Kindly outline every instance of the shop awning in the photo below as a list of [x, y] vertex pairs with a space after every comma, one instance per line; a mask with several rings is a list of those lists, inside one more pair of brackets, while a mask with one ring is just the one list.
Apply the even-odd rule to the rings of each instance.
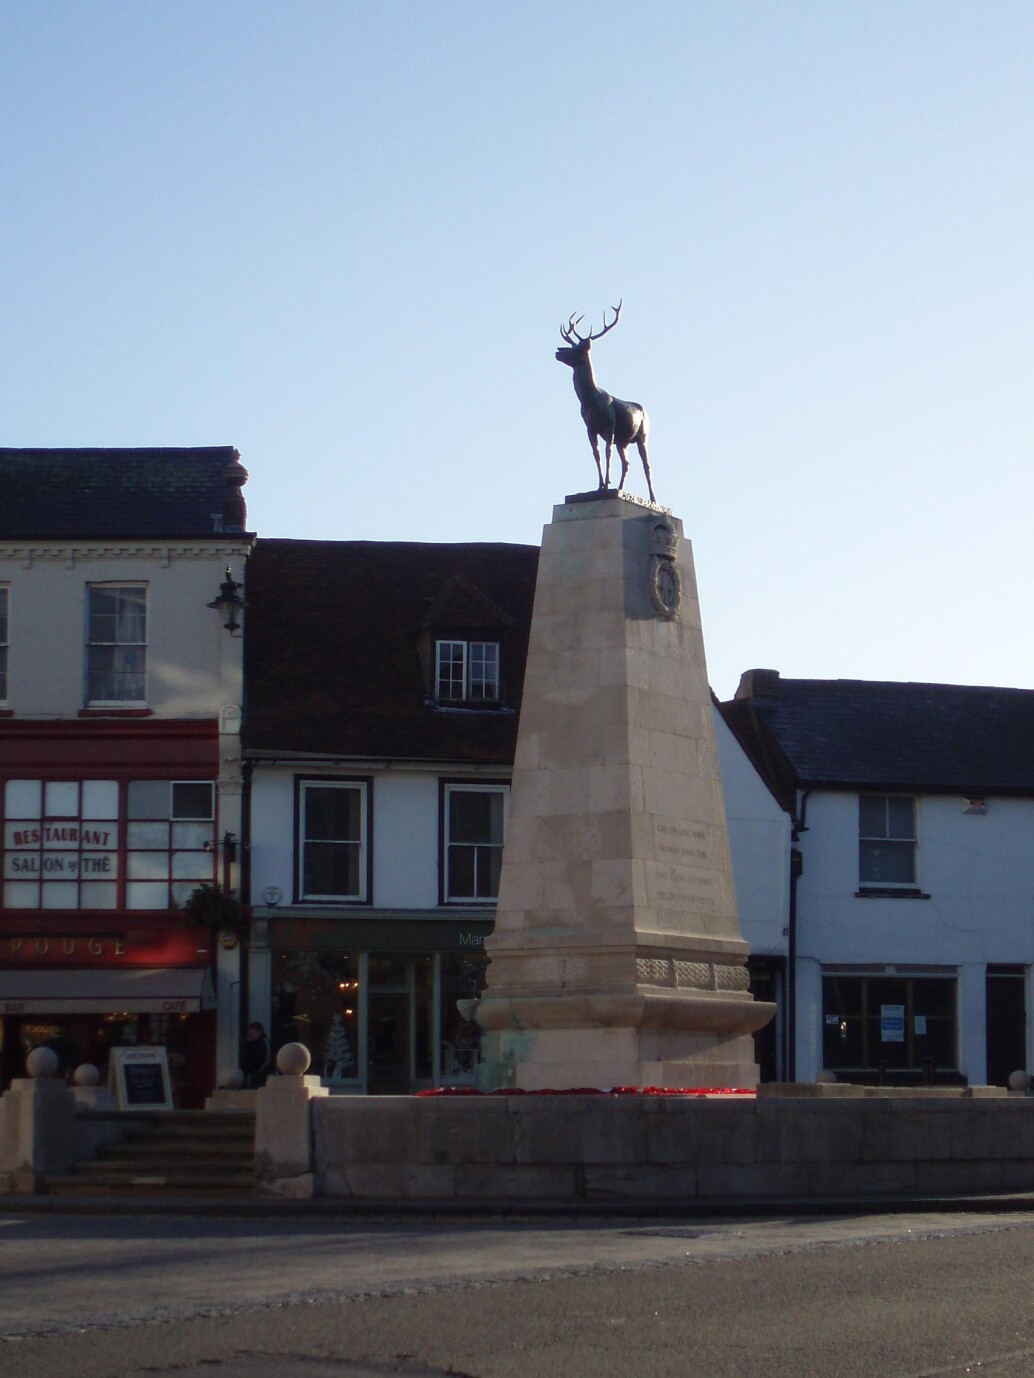
[[215, 1008], [214, 990], [209, 968], [131, 968], [120, 970], [0, 970], [0, 1014], [125, 1013], [192, 1013]]

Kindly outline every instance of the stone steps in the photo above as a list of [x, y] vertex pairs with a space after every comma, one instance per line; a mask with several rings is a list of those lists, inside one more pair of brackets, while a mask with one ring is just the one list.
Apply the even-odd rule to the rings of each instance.
[[124, 1138], [119, 1142], [99, 1146], [96, 1158], [77, 1163], [72, 1173], [48, 1175], [45, 1190], [51, 1195], [160, 1197], [179, 1196], [238, 1196], [251, 1194], [255, 1185], [253, 1112], [170, 1112], [146, 1117], [126, 1117]]

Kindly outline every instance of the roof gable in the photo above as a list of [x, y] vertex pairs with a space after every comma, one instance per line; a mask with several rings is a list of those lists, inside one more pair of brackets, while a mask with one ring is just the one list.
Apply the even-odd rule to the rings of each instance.
[[467, 579], [463, 575], [453, 574], [446, 582], [437, 597], [432, 600], [422, 620], [422, 625], [427, 628], [472, 629], [501, 628], [511, 624], [512, 618]]

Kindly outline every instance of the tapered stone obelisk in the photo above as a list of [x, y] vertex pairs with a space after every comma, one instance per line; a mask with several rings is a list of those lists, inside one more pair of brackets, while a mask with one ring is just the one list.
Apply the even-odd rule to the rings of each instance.
[[605, 490], [568, 497], [545, 530], [539, 566], [494, 933], [484, 943], [491, 963], [476, 1018], [486, 1032], [481, 1083], [528, 1089], [629, 1086], [748, 1087], [758, 1083], [751, 1033], [770, 1020], [775, 1006], [755, 1002], [748, 991], [747, 946], [739, 931], [691, 548], [678, 521], [656, 506]]

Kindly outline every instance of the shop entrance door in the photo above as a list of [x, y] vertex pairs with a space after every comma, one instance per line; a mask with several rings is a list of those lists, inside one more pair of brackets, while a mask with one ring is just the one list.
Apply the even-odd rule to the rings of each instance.
[[410, 994], [370, 989], [368, 1000], [368, 1093], [374, 1095], [407, 1094], [410, 1089], [411, 1077]]
[[988, 965], [986, 972], [986, 1020], [987, 1054], [986, 1080], [989, 1085], [1006, 1086], [1012, 1072], [1026, 1070], [1027, 1058], [1026, 1002], [1025, 998], [1026, 972], [1023, 966]]
[[433, 1084], [431, 1061], [435, 1012], [434, 989], [436, 966], [434, 956], [419, 954], [369, 953], [367, 959], [366, 1038], [367, 1092], [374, 1095], [407, 1094]]

